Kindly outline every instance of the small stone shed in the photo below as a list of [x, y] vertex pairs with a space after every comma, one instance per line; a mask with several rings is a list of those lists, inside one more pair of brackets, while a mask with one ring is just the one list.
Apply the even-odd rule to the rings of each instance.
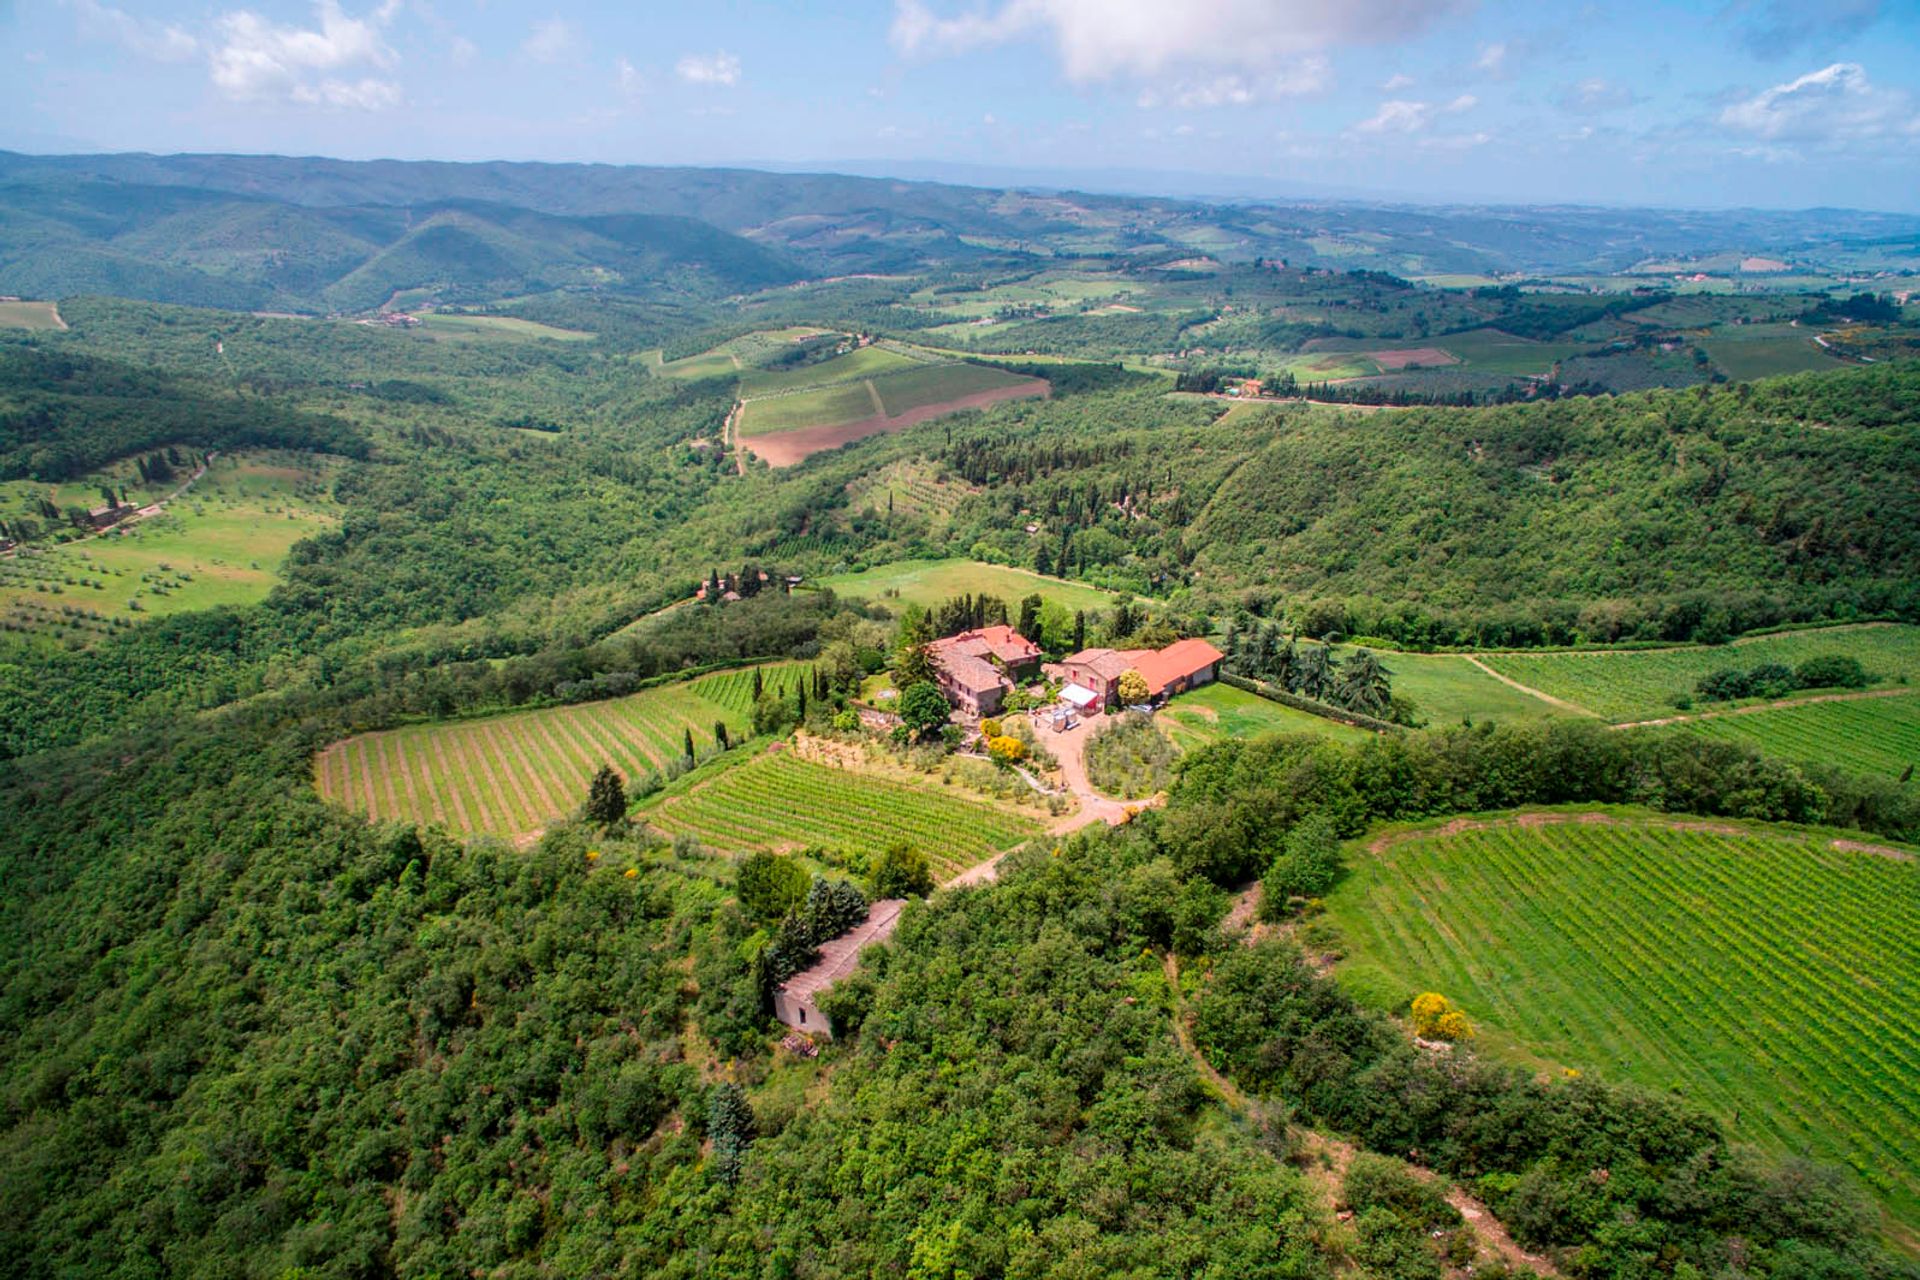
[[776, 1017], [788, 1026], [813, 1036], [831, 1038], [832, 1034], [828, 1019], [821, 1013], [816, 1002], [819, 995], [856, 968], [860, 954], [867, 946], [886, 940], [897, 926], [906, 899], [881, 899], [871, 904], [866, 919], [850, 931], [822, 945], [818, 963], [795, 975], [774, 992], [773, 1004]]

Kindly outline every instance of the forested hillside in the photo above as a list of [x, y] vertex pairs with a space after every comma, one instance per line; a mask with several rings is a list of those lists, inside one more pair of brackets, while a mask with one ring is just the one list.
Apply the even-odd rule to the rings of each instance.
[[[1737, 832], [1904, 875], [1920, 833], [1911, 759], [1915, 627], [1821, 627], [1720, 647], [1763, 627], [1920, 617], [1920, 381], [1906, 305], [1869, 290], [1684, 295], [1669, 288], [1429, 284], [1377, 270], [1200, 257], [1194, 245], [1303, 246], [1341, 212], [1207, 206], [718, 171], [184, 158], [0, 159], [0, 288], [62, 294], [0, 333], [0, 1277], [915, 1276], [1502, 1277], [1530, 1267], [1578, 1280], [1920, 1280], [1906, 1183], [1824, 1164], [1675, 1082], [1581, 1071], [1522, 1042], [1493, 998], [1429, 1026], [1422, 972], [1348, 975], [1328, 907], [1354, 859], [1391, 851], [1396, 825], [1575, 805], [1706, 838]], [[1453, 226], [1471, 263], [1639, 255], [1682, 234], [1678, 215], [1370, 211], [1394, 254]], [[1795, 1063], [1891, 1063], [1861, 1121], [1842, 1076], [1809, 1071], [1826, 1157], [1906, 1146], [1835, 1133], [1902, 1117], [1910, 1053], [1820, 1054], [1837, 1024], [1810, 1018]], [[898, 932], [819, 998], [834, 1039], [787, 1034], [771, 997], [878, 898], [908, 897]], [[953, 713], [931, 640], [1002, 622], [1040, 651], [987, 719]], [[1119, 730], [1057, 718], [1060, 660], [1112, 649], [1130, 711]], [[1774, 715], [1887, 728], [1888, 742], [1832, 760], [1764, 727]], [[1906, 905], [1809, 894], [1861, 935], [1912, 944]], [[1526, 972], [1498, 937], [1443, 938], [1482, 973]], [[771, 467], [752, 440], [857, 425]], [[1610, 360], [1655, 389], [1615, 395], [1575, 370]], [[1713, 235], [1804, 234], [1792, 216], [1752, 214]], [[1568, 1038], [1633, 1042], [1590, 1007]], [[1197, 663], [1147, 687], [1148, 649]], [[212, 450], [225, 488], [183, 482]], [[1739, 366], [1807, 372], [1730, 382]]]

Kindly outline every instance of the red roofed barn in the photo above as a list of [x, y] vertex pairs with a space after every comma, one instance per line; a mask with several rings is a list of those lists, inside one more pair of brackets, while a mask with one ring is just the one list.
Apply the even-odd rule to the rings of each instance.
[[1187, 639], [1158, 650], [1116, 650], [1108, 648], [1085, 649], [1069, 656], [1060, 664], [1071, 682], [1094, 693], [1103, 705], [1115, 705], [1118, 700], [1117, 688], [1120, 676], [1130, 669], [1137, 671], [1145, 679], [1150, 699], [1159, 700], [1214, 681], [1224, 654], [1205, 640]]

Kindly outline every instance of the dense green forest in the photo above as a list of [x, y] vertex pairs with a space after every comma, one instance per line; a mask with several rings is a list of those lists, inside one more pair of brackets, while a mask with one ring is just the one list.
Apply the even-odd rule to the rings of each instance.
[[[1467, 731], [1339, 748], [1308, 738], [1220, 746], [1187, 764], [1165, 815], [1021, 854], [996, 888], [949, 895], [913, 912], [893, 947], [833, 994], [832, 1015], [853, 1039], [829, 1072], [768, 1052], [754, 959], [769, 939], [729, 896], [732, 867], [692, 846], [567, 824], [529, 850], [353, 821], [306, 787], [306, 758], [327, 718], [280, 709], [18, 764], [0, 779], [4, 806], [0, 1070], [5, 1079], [4, 1274], [429, 1275], [480, 1268], [503, 1274], [1109, 1274], [1332, 1275], [1339, 1249], [1282, 1125], [1238, 1127], [1208, 1101], [1175, 1039], [1161, 953], [1219, 969], [1196, 1006], [1199, 1046], [1249, 1087], [1285, 1096], [1296, 1119], [1480, 1180], [1528, 1243], [1577, 1247], [1589, 1276], [1712, 1272], [1736, 1239], [1760, 1274], [1911, 1275], [1877, 1250], [1868, 1213], [1845, 1186], [1813, 1170], [1768, 1167], [1729, 1149], [1712, 1121], [1681, 1104], [1587, 1081], [1549, 1085], [1492, 1067], [1437, 1065], [1279, 945], [1229, 949], [1219, 930], [1228, 883], [1262, 861], [1281, 834], [1317, 812], [1354, 831], [1373, 818], [1566, 799], [1656, 798], [1682, 811], [1838, 821], [1913, 833], [1912, 799], [1862, 793], [1683, 736], [1650, 744], [1593, 729]], [[1423, 1256], [1419, 1235], [1388, 1233], [1367, 1243]]]

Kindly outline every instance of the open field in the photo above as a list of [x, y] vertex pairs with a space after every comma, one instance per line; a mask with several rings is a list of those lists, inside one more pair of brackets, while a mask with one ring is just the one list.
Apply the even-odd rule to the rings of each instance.
[[[338, 460], [297, 453], [276, 451], [219, 456], [192, 489], [170, 502], [163, 513], [126, 522], [106, 534], [65, 544], [29, 547], [0, 561], [0, 627], [84, 643], [145, 617], [259, 601], [274, 587], [279, 566], [294, 543], [334, 522], [338, 509], [330, 495]], [[186, 479], [186, 473], [161, 487], [170, 491]], [[68, 487], [82, 494], [94, 486], [78, 483]]]
[[1516, 336], [1500, 330], [1484, 328], [1437, 337], [1432, 342], [1471, 366], [1482, 370], [1521, 376], [1546, 374], [1555, 361], [1578, 352], [1585, 344], [1564, 341], [1540, 342]]
[[791, 465], [821, 451], [966, 409], [984, 408], [1007, 399], [1045, 396], [1050, 391], [1047, 382], [981, 366], [958, 363], [916, 364], [897, 372], [850, 383], [743, 402], [738, 429], [747, 447], [775, 467]]
[[904, 560], [854, 573], [832, 575], [818, 579], [813, 584], [846, 596], [909, 603], [929, 607], [963, 594], [994, 596], [1005, 600], [1013, 610], [1024, 596], [1037, 593], [1071, 610], [1109, 608], [1118, 597], [1113, 593], [1079, 583], [1042, 576], [1026, 570], [963, 559]]
[[739, 416], [738, 431], [743, 438], [800, 430], [843, 426], [885, 415], [871, 382], [862, 380], [744, 402]]
[[1347, 951], [1339, 976], [1371, 1000], [1400, 1005], [1418, 991], [1436, 990], [1460, 1003], [1491, 1050], [1537, 1067], [1554, 1064], [1688, 1098], [1718, 1114], [1734, 1137], [1784, 1153], [1802, 1151], [1853, 1168], [1909, 1232], [1920, 1223], [1920, 1035], [1910, 1015], [1920, 1004], [1920, 863], [1899, 852], [1850, 849], [1829, 835], [1754, 824], [1702, 823], [1624, 810], [1602, 814], [1551, 813], [1475, 824], [1464, 820], [1384, 836], [1351, 855], [1352, 871], [1326, 902]]
[[859, 348], [842, 355], [796, 369], [764, 370], [749, 368], [741, 374], [740, 384], [742, 398], [749, 400], [856, 381], [877, 375], [914, 367], [919, 361], [878, 345]]
[[1216, 683], [1176, 696], [1155, 717], [1155, 721], [1173, 742], [1185, 752], [1224, 738], [1241, 738], [1277, 734], [1312, 733], [1340, 741], [1359, 741], [1371, 735], [1367, 731], [1304, 712], [1228, 685]]
[[942, 880], [1038, 833], [1040, 825], [1029, 818], [937, 788], [799, 759], [786, 750], [770, 751], [642, 810], [640, 817], [666, 834], [690, 833], [711, 847], [732, 852], [761, 849], [794, 850], [811, 847], [876, 855], [894, 841], [905, 841], [925, 852]]
[[1893, 690], [1890, 696], [1874, 696], [1845, 701], [1802, 702], [1779, 708], [1766, 708], [1684, 721], [1680, 727], [1697, 735], [1751, 746], [1765, 754], [1798, 763], [1837, 765], [1855, 772], [1898, 776], [1903, 770], [1920, 764], [1920, 690]]
[[[1514, 723], [1574, 714], [1502, 683], [1474, 665], [1464, 655], [1415, 653], [1373, 650], [1383, 666], [1390, 670], [1393, 692], [1412, 701], [1420, 718], [1435, 728], [1464, 721]], [[1337, 652], [1343, 658], [1351, 656], [1351, 646], [1342, 646]]]
[[593, 340], [597, 335], [585, 331], [561, 328], [511, 316], [454, 314], [435, 312], [422, 317], [425, 330], [430, 336], [449, 338], [481, 338], [548, 339], [573, 342]]
[[[582, 804], [591, 775], [602, 764], [610, 764], [628, 779], [657, 770], [683, 755], [685, 735], [691, 729], [697, 751], [715, 745], [714, 724], [726, 722], [732, 741], [750, 734], [751, 668], [646, 690], [623, 698], [461, 721], [423, 724], [363, 735], [332, 744], [315, 758], [315, 780], [323, 795], [369, 817], [441, 823], [456, 831], [519, 835], [536, 831]], [[785, 667], [768, 670], [768, 687], [780, 688], [791, 676]]]
[[0, 328], [17, 328], [37, 331], [64, 330], [68, 327], [60, 315], [55, 301], [0, 301]]
[[1799, 372], [1838, 367], [1839, 362], [1824, 352], [1815, 342], [1816, 330], [1784, 324], [1755, 324], [1742, 326], [1719, 326], [1699, 341], [1716, 366], [1734, 380], [1741, 381]]
[[1724, 646], [1651, 650], [1487, 654], [1481, 659], [1487, 666], [1527, 686], [1575, 703], [1610, 721], [1623, 722], [1674, 715], [1676, 695], [1693, 695], [1698, 678], [1717, 670], [1778, 662], [1792, 667], [1814, 656], [1839, 655], [1856, 657], [1873, 677], [1920, 680], [1920, 627], [1905, 625], [1865, 625], [1779, 633], [1740, 640]]

